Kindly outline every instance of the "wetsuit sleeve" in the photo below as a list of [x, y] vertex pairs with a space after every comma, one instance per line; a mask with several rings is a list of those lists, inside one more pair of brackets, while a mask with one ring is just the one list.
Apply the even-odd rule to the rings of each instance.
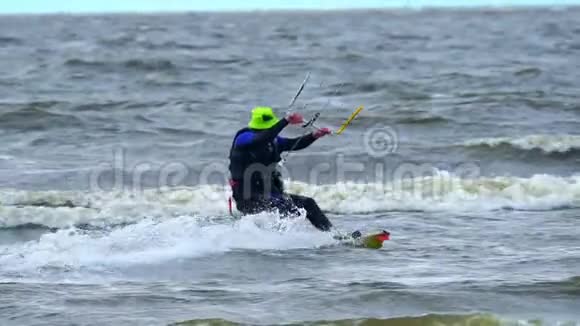
[[316, 140], [312, 134], [309, 134], [302, 137], [292, 138], [288, 138], [278, 137], [278, 142], [280, 151], [288, 151], [292, 150], [294, 151], [303, 149], [309, 146]]
[[274, 140], [282, 130], [282, 129], [288, 125], [288, 121], [286, 119], [282, 119], [271, 128], [258, 133], [254, 133], [249, 131], [244, 132], [237, 137], [235, 141], [235, 147], [241, 148], [242, 147], [249, 147], [257, 145], [266, 144]]

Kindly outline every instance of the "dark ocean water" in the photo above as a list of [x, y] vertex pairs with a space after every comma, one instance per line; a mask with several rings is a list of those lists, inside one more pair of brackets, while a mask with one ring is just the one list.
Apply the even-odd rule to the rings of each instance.
[[[266, 12], [226, 14], [51, 16], [0, 16], [0, 325], [160, 325], [190, 320], [194, 323], [311, 324], [471, 325], [580, 323], [580, 132], [580, 9], [552, 9], [451, 11]], [[269, 214], [233, 219], [227, 211], [227, 155], [233, 134], [247, 123], [252, 106], [271, 105], [281, 117], [308, 72], [311, 78], [292, 109], [308, 117], [320, 111], [319, 126], [338, 128], [359, 104], [365, 109], [343, 134], [325, 137], [303, 152], [289, 154], [283, 167], [289, 191], [314, 196], [340, 231], [390, 229], [393, 238], [379, 251], [349, 248], [316, 231], [302, 219], [281, 221]], [[290, 126], [283, 134], [298, 135], [308, 131]]]

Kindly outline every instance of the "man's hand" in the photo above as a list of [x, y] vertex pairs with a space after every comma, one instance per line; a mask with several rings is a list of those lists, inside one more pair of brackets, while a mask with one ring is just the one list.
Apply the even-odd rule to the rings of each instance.
[[286, 119], [290, 124], [294, 125], [298, 124], [302, 124], [304, 122], [303, 117], [300, 113], [290, 113], [286, 118]]
[[317, 139], [324, 136], [332, 133], [332, 131], [328, 128], [322, 128], [320, 129], [319, 129], [314, 132], [313, 131], [313, 136], [316, 140]]

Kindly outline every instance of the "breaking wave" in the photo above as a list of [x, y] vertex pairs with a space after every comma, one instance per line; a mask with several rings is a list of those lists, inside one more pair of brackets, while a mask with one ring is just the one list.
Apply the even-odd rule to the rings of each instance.
[[80, 278], [85, 278], [87, 272], [99, 275], [125, 267], [171, 261], [178, 259], [204, 256], [214, 253], [224, 253], [233, 250], [273, 250], [310, 248], [330, 245], [338, 243], [330, 235], [313, 230], [303, 219], [289, 219], [277, 220], [266, 214], [260, 214], [237, 220], [231, 220], [227, 223], [191, 216], [183, 216], [161, 221], [157, 219], [145, 219], [137, 223], [109, 229], [91, 230], [76, 228], [64, 229], [43, 234], [38, 240], [0, 246], [0, 270], [7, 275], [48, 277], [51, 272], [82, 272]]
[[[476, 314], [463, 315], [457, 314], [428, 314], [420, 316], [405, 316], [389, 318], [372, 318], [352, 319], [332, 320], [306, 321], [299, 323], [308, 325], [349, 326], [376, 326], [380, 325], [391, 326], [400, 326], [435, 325], [469, 326], [474, 325], [489, 326], [512, 325], [544, 325], [543, 321], [522, 321], [508, 320], [489, 314]], [[198, 319], [171, 324], [174, 326], [211, 325], [242, 325], [245, 324], [222, 319]], [[278, 324], [281, 325], [298, 325], [296, 324]]]
[[[529, 210], [547, 210], [580, 207], [580, 176], [563, 177], [548, 175], [536, 175], [529, 178], [509, 177], [489, 177], [463, 179], [441, 171], [433, 176], [402, 180], [381, 184], [342, 183], [323, 185], [315, 185], [299, 182], [287, 182], [288, 193], [296, 193], [314, 197], [323, 209], [338, 214], [365, 213], [387, 211], [488, 211], [502, 209]], [[218, 185], [203, 185], [194, 187], [150, 189], [139, 192], [102, 192], [0, 190], [0, 227], [9, 228], [32, 224], [53, 228], [87, 225], [100, 227], [133, 223], [149, 218], [168, 218], [186, 215], [198, 215], [220, 217], [229, 216], [227, 200], [230, 195], [229, 187]]]
[[546, 154], [552, 154], [554, 153], [561, 154], [580, 151], [580, 135], [530, 135], [525, 137], [517, 138], [502, 137], [494, 138], [487, 138], [470, 140], [462, 144], [463, 146], [470, 147], [481, 147], [493, 149], [500, 148], [504, 148], [508, 147], [513, 149], [527, 151], [538, 150]]

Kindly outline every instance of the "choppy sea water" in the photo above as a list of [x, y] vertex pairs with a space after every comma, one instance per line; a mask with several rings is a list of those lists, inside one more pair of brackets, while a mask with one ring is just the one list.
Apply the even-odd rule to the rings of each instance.
[[[447, 11], [266, 12], [229, 14], [70, 16], [0, 16], [0, 221], [0, 325], [158, 325], [182, 322], [273, 324], [310, 323], [421, 325], [427, 324], [580, 323], [580, 247], [578, 220], [580, 213], [580, 135], [577, 130], [580, 114], [580, 10], [574, 9]], [[280, 221], [275, 215], [264, 214], [238, 219], [228, 215], [225, 166], [232, 135], [247, 122], [251, 106], [272, 105], [281, 116], [308, 71], [312, 76], [292, 110], [303, 112], [307, 118], [320, 111], [319, 126], [338, 127], [359, 104], [366, 108], [344, 133], [322, 139], [305, 151], [288, 155], [284, 168], [288, 191], [313, 196], [340, 230], [372, 232], [388, 228], [393, 238], [378, 252], [345, 247], [300, 219]], [[304, 130], [289, 127], [285, 135], [300, 135]]]

